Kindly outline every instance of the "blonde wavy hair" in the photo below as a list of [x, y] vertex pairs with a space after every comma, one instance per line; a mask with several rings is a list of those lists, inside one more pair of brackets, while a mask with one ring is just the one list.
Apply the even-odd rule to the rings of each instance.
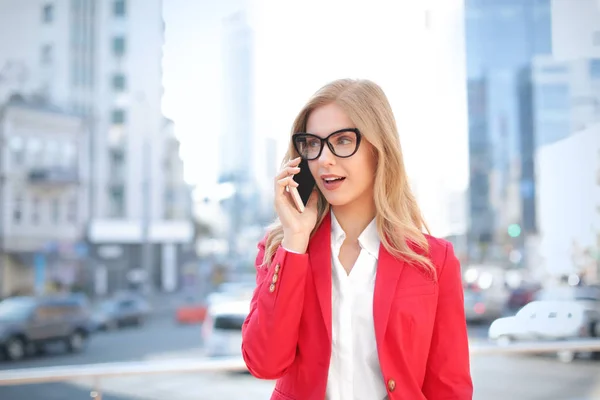
[[[391, 255], [423, 268], [425, 272], [435, 277], [435, 268], [428, 256], [429, 245], [423, 231], [429, 232], [415, 197], [411, 190], [406, 172], [396, 122], [390, 104], [383, 90], [376, 84], [368, 80], [341, 79], [332, 82], [319, 89], [302, 109], [293, 123], [291, 134], [305, 132], [308, 119], [312, 111], [320, 107], [333, 103], [342, 108], [368, 142], [372, 144], [377, 158], [377, 163], [374, 187], [374, 197], [376, 208], [376, 224], [382, 244]], [[269, 265], [283, 239], [283, 228], [277, 219], [269, 228], [265, 245], [263, 265]], [[317, 223], [311, 235], [315, 233], [328, 213], [329, 205], [323, 195], [319, 193]], [[299, 156], [290, 140], [290, 145], [282, 164]]]

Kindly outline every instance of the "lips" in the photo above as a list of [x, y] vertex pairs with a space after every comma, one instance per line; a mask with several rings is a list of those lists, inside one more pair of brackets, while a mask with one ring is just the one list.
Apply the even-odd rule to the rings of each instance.
[[326, 174], [328, 175], [321, 175], [321, 180], [322, 178], [324, 188], [328, 190], [334, 190], [340, 187], [346, 178], [341, 176]]

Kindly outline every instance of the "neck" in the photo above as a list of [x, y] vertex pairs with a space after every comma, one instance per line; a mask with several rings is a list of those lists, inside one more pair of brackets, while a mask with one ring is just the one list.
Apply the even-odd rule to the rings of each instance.
[[332, 210], [340, 226], [346, 234], [346, 238], [355, 241], [375, 217], [376, 213], [375, 204], [372, 197], [366, 201], [358, 201], [342, 206], [332, 206]]

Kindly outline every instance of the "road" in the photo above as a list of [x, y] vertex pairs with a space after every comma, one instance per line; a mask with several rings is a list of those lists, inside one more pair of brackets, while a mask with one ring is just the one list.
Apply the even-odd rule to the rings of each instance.
[[[580, 359], [571, 364], [562, 364], [553, 357], [473, 357], [472, 368], [475, 387], [475, 400], [600, 400], [600, 363]], [[150, 359], [199, 358], [202, 354], [199, 326], [177, 326], [169, 319], [164, 318], [150, 323], [140, 329], [131, 329], [95, 336], [85, 353], [75, 355], [61, 354], [57, 348], [48, 355], [17, 363], [0, 362], [0, 369], [20, 368]], [[259, 381], [246, 374], [190, 374], [144, 377], [129, 377], [106, 380], [103, 386], [105, 393], [103, 400], [218, 400], [239, 399], [242, 392], [244, 399], [268, 399], [273, 386], [272, 382]], [[73, 400], [90, 398], [89, 381], [80, 383], [31, 385], [16, 387], [0, 387], [0, 400], [38, 399], [43, 400]], [[486, 326], [475, 326], [470, 329], [472, 338], [481, 338], [486, 332]]]
[[[101, 333], [92, 337], [86, 350], [79, 354], [68, 354], [59, 346], [50, 347], [47, 355], [39, 356], [16, 363], [0, 361], [0, 370], [19, 368], [24, 368], [58, 366], [97, 363], [140, 360], [153, 357], [167, 357], [173, 353], [177, 354], [186, 349], [199, 349], [201, 345], [200, 328], [196, 326], [180, 326], [166, 316], [157, 320], [151, 321], [141, 328], [129, 328], [107, 333]], [[84, 390], [68, 384], [43, 384], [17, 387], [0, 387], [0, 400], [15, 400], [30, 399], [51, 400], [90, 399], [89, 390]], [[130, 400], [131, 397], [104, 396], [103, 400]]]

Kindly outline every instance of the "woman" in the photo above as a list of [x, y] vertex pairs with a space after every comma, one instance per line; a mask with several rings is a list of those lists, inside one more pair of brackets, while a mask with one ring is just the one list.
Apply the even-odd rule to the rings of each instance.
[[[472, 399], [467, 334], [459, 263], [449, 243], [421, 233], [427, 229], [408, 183], [394, 117], [387, 99], [380, 87], [370, 81], [339, 80], [322, 87], [301, 111], [294, 122], [287, 162], [275, 182], [275, 207], [279, 218], [260, 245], [256, 261], [257, 285], [243, 329], [243, 356], [251, 373], [258, 378], [278, 380], [271, 400], [373, 400], [392, 399], [463, 400]], [[292, 180], [302, 157], [307, 160], [317, 188], [312, 194], [303, 213], [297, 211], [286, 187], [298, 185]]]

